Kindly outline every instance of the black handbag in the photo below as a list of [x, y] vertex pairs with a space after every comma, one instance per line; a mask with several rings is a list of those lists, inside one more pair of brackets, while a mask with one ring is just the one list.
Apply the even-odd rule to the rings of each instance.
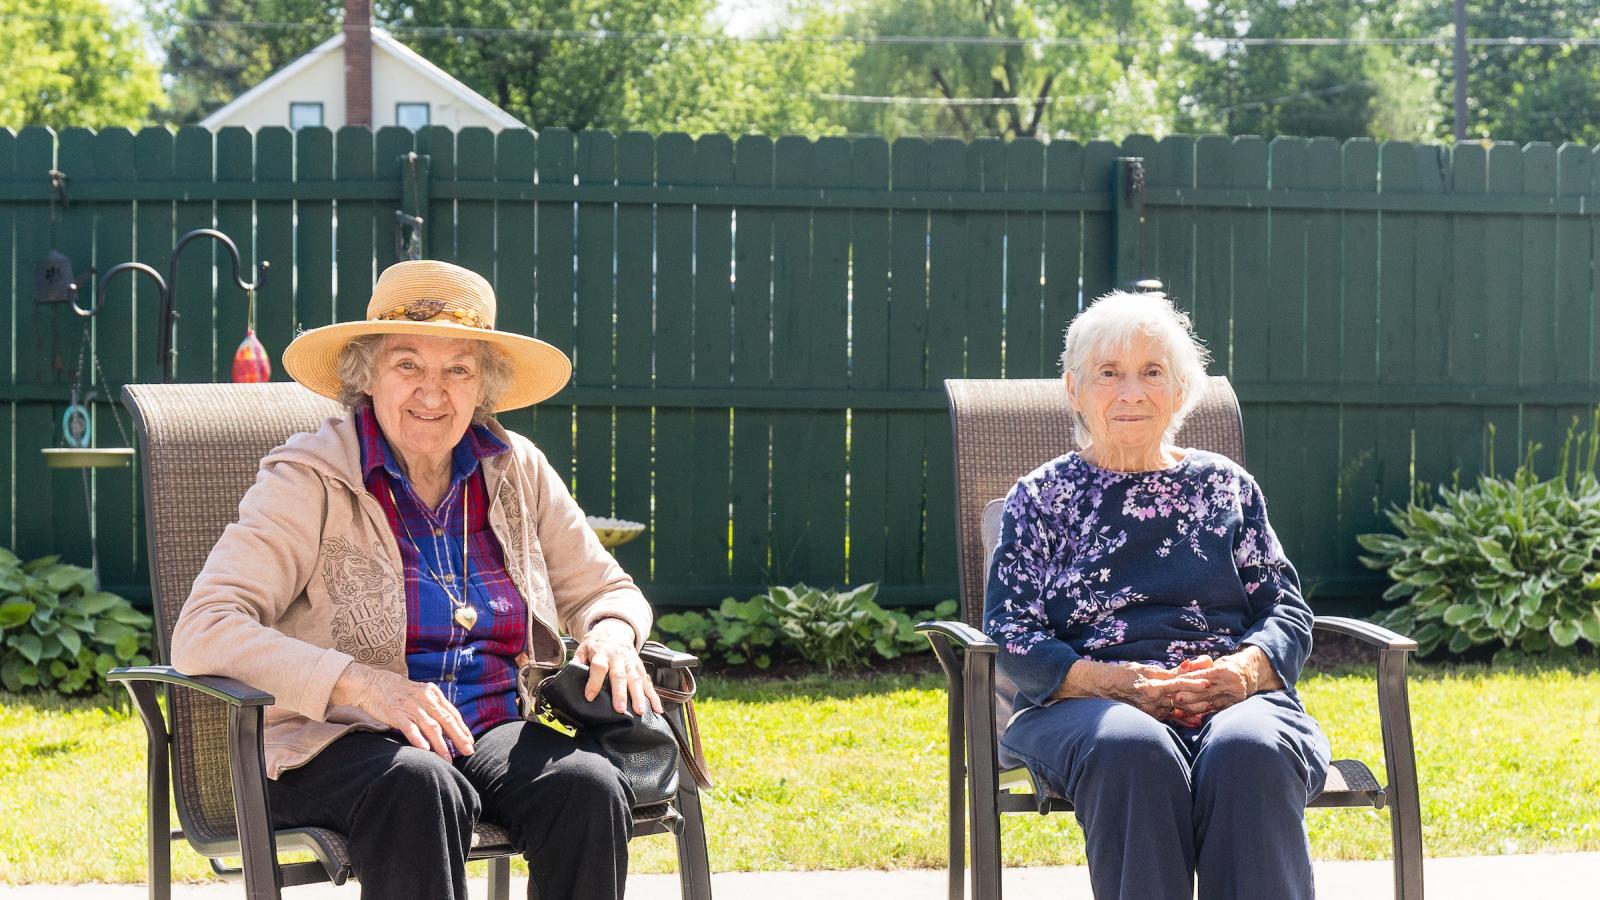
[[664, 704], [681, 704], [692, 739], [686, 740], [670, 717], [649, 711], [641, 716], [629, 712], [619, 713], [613, 708], [609, 682], [592, 701], [584, 697], [590, 671], [585, 664], [573, 661], [552, 672], [546, 670], [531, 691], [534, 717], [561, 730], [590, 738], [622, 774], [636, 808], [669, 802], [678, 794], [680, 758], [684, 761], [698, 787], [711, 786], [706, 776], [692, 701], [696, 689], [692, 672], [684, 671], [684, 690], [672, 690], [656, 685]]

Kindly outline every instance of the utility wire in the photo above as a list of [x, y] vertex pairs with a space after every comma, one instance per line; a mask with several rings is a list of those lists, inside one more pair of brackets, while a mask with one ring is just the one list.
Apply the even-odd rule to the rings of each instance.
[[[1428, 37], [1271, 37], [1180, 35], [1026, 38], [989, 35], [820, 35], [781, 33], [739, 35], [660, 31], [623, 31], [600, 29], [576, 29], [424, 26], [396, 22], [378, 25], [387, 31], [429, 37], [516, 37], [529, 40], [564, 40], [697, 43], [797, 43], [956, 46], [987, 46], [1013, 48], [1073, 48], [1115, 46], [1158, 46], [1186, 43], [1202, 47], [1249, 47], [1452, 46], [1453, 38], [1447, 35]], [[175, 18], [161, 21], [162, 27], [193, 27], [214, 29], [338, 31], [340, 22], [294, 22]], [[1600, 47], [1600, 37], [1542, 35], [1468, 38], [1470, 47]], [[3, 14], [0, 20], [58, 20], [100, 18], [79, 14]]]

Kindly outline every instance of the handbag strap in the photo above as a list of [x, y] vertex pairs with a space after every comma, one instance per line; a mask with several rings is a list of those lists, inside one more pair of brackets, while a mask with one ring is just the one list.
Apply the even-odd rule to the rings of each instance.
[[696, 785], [701, 788], [708, 788], [712, 786], [703, 750], [697, 716], [693, 701], [698, 688], [693, 669], [683, 669], [679, 670], [683, 687], [675, 689], [656, 684], [657, 693], [665, 703], [679, 704], [683, 710], [684, 728], [680, 728], [670, 715], [663, 717], [668, 724], [680, 748], [680, 757], [685, 763]]

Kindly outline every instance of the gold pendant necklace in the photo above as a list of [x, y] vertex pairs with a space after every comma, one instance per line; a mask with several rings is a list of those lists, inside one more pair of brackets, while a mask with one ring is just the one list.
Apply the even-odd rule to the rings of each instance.
[[[410, 532], [403, 513], [399, 513], [398, 504], [391, 486], [386, 484], [391, 500], [391, 504], [395, 506], [407, 538], [418, 548], [418, 556], [430, 575], [445, 593], [453, 607], [452, 619], [465, 631], [470, 632], [478, 618], [478, 612], [466, 599], [468, 576], [468, 560], [469, 538], [467, 524], [470, 495], [470, 486], [463, 482], [462, 519], [463, 528], [462, 581], [459, 595], [449, 587], [444, 576], [431, 566], [422, 555], [416, 540]], [[448, 539], [445, 546], [448, 551]]]

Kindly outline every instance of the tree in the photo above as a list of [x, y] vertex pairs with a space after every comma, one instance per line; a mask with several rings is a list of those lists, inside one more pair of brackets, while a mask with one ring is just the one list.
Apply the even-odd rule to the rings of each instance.
[[[730, 41], [709, 25], [710, 0], [374, 0], [372, 21], [508, 112], [535, 127], [716, 131], [774, 130], [813, 133], [837, 129], [818, 108], [814, 95], [845, 86], [852, 49], [820, 42], [769, 44]], [[174, 82], [174, 109], [180, 121], [197, 120], [339, 31], [343, 0], [146, 0], [160, 24]]]
[[166, 70], [171, 77], [170, 114], [174, 121], [187, 124], [199, 120], [340, 31], [342, 0], [144, 0], [148, 17], [166, 54]]
[[102, 127], [138, 125], [148, 120], [152, 107], [163, 101], [158, 67], [148, 53], [142, 27], [114, 14], [103, 0], [0, 0], [0, 53], [8, 61], [6, 78], [0, 82], [0, 125], [16, 128], [29, 125]]
[[[1467, 7], [1468, 35], [1472, 38], [1553, 38], [1555, 43], [1468, 46], [1468, 136], [1523, 142], [1531, 141], [1600, 143], [1600, 47], [1562, 43], [1561, 39], [1600, 39], [1600, 3], [1595, 0], [1469, 0]], [[1441, 136], [1450, 131], [1454, 84], [1450, 35], [1454, 33], [1452, 4], [1417, 2], [1413, 12], [1420, 32], [1442, 35], [1446, 39], [1420, 49], [1415, 55], [1417, 64], [1443, 73], [1437, 84], [1438, 103], [1446, 111]]]
[[719, 38], [683, 42], [671, 46], [646, 77], [631, 86], [621, 114], [628, 127], [652, 131], [712, 132], [822, 135], [844, 131], [835, 103], [824, 98], [847, 91], [853, 76], [852, 65], [861, 48], [857, 44], [832, 40], [842, 29], [842, 17], [815, 4], [801, 7], [780, 30], [776, 27], [752, 42]]
[[[1319, 46], [1198, 42], [1187, 47], [1192, 81], [1179, 127], [1194, 131], [1220, 131], [1231, 134], [1330, 136], [1342, 139], [1359, 136], [1420, 140], [1433, 136], [1439, 125], [1441, 112], [1435, 100], [1437, 70], [1416, 66], [1392, 46], [1379, 44]], [[1371, 0], [1214, 0], [1196, 12], [1196, 33], [1208, 36], [1235, 36], [1243, 38], [1414, 37], [1415, 22], [1389, 2]]]
[[[1119, 138], [1130, 132], [1160, 133], [1168, 129], [1175, 113], [1180, 73], [1173, 65], [1169, 40], [1183, 33], [1187, 16], [1183, 4], [1154, 0], [880, 0], [860, 0], [851, 19], [851, 33], [869, 42], [856, 68], [856, 94], [893, 102], [858, 101], [847, 119], [853, 129], [888, 134], [951, 134], [966, 138], [1046, 136]], [[885, 41], [881, 38], [927, 37], [927, 42]]]

